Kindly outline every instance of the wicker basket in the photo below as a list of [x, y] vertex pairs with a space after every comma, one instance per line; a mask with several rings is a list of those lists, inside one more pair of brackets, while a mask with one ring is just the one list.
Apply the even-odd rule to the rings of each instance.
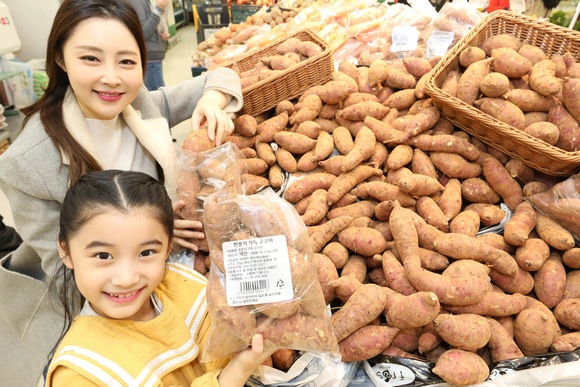
[[248, 53], [227, 64], [226, 67], [231, 68], [236, 64], [240, 72], [251, 70], [261, 58], [276, 55], [276, 48], [286, 40], [293, 37], [303, 41], [311, 41], [323, 48], [323, 52], [300, 63], [278, 74], [256, 83], [242, 90], [244, 102], [244, 106], [238, 114], [249, 114], [254, 116], [273, 108], [280, 102], [298, 97], [311, 87], [323, 84], [331, 79], [334, 68], [332, 54], [324, 40], [308, 29], [302, 29], [277, 40], [256, 51]]
[[449, 72], [459, 70], [459, 55], [466, 47], [476, 47], [488, 37], [505, 33], [509, 33], [530, 44], [542, 48], [548, 57], [554, 54], [572, 53], [576, 59], [580, 58], [580, 33], [575, 31], [530, 17], [507, 11], [496, 11], [482, 20], [440, 61], [426, 81], [426, 88], [434, 103], [448, 120], [485, 143], [541, 172], [556, 176], [568, 176], [580, 171], [580, 151], [570, 152], [548, 144], [496, 119], [476, 108], [441, 91], [440, 87]]

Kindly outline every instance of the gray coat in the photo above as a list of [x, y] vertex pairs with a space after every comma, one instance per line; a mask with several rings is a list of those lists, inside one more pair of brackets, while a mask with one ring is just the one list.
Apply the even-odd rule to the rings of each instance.
[[[128, 0], [135, 10], [139, 18], [145, 39], [148, 57], [148, 61], [158, 61], [165, 58], [165, 43], [161, 38], [161, 36], [158, 30], [158, 26], [160, 21], [160, 16], [152, 12], [151, 5], [149, 0]], [[159, 13], [164, 13], [159, 7], [155, 6]]]
[[[56, 343], [62, 329], [63, 317], [52, 307], [47, 285], [59, 260], [57, 245], [60, 209], [68, 186], [68, 163], [66, 159], [61, 169], [60, 154], [44, 129], [39, 119], [37, 115], [30, 120], [17, 139], [0, 158], [0, 187], [10, 202], [16, 228], [24, 241], [16, 251], [0, 260], [0, 386], [21, 387], [34, 387], [38, 381], [47, 362], [47, 355]], [[129, 127], [141, 143], [155, 158], [164, 175], [164, 184], [170, 196], [175, 197], [174, 148], [169, 128], [190, 118], [198, 101], [207, 89], [219, 90], [234, 97], [224, 110], [228, 112], [238, 111], [243, 106], [239, 77], [229, 69], [218, 69], [183, 83], [151, 92], [142, 87], [135, 100], [122, 114]], [[73, 94], [69, 91], [63, 109], [66, 127], [78, 142], [99, 162], [99, 156], [85, 120]]]

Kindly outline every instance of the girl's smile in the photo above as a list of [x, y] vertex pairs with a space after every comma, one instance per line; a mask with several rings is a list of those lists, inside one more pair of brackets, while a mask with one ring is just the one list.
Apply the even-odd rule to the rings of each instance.
[[145, 287], [142, 288], [131, 292], [121, 293], [116, 293], [102, 292], [106, 295], [114, 302], [121, 303], [131, 302], [131, 301], [135, 300]]

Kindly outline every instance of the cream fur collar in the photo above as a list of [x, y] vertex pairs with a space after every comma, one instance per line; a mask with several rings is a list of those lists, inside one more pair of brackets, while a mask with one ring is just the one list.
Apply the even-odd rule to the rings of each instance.
[[[176, 200], [175, 162], [174, 147], [167, 121], [164, 117], [160, 117], [153, 119], [143, 120], [139, 112], [130, 105], [121, 113], [126, 123], [137, 139], [152, 155], [162, 168], [164, 173], [165, 187], [172, 201]], [[63, 108], [63, 116], [66, 127], [76, 141], [93, 157], [101, 164], [102, 164], [95, 144], [88, 127], [85, 117], [82, 112], [73, 91], [69, 88], [65, 97]], [[70, 166], [70, 161], [66, 155], [63, 155], [63, 163]]]

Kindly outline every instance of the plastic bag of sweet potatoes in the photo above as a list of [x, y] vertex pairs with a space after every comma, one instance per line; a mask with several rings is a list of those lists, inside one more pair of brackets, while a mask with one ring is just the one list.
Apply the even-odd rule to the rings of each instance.
[[269, 189], [250, 196], [239, 193], [233, 180], [225, 183], [223, 187], [204, 200], [204, 228], [209, 247], [210, 271], [207, 290], [207, 302], [212, 324], [202, 357], [203, 362], [233, 355], [249, 346], [253, 335], [260, 333], [263, 337], [265, 349], [285, 348], [318, 353], [327, 353], [339, 358], [338, 344], [334, 334], [322, 291], [318, 279], [307, 229], [300, 217], [292, 206]]

